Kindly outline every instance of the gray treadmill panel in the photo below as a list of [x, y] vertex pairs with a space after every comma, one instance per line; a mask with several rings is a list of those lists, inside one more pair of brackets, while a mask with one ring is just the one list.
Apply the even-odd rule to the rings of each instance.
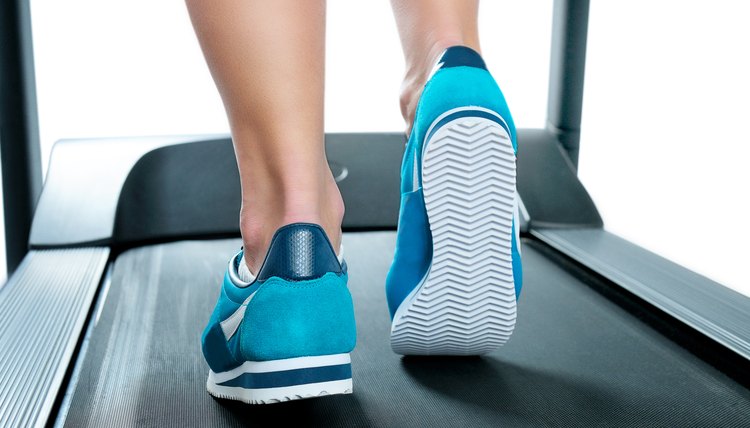
[[746, 364], [750, 363], [750, 297], [743, 295], [607, 231], [600, 229], [581, 228], [577, 229], [533, 229], [532, 235], [610, 280], [669, 315], [706, 335], [738, 355]]
[[240, 240], [188, 241], [138, 248], [125, 253], [116, 259], [111, 286], [98, 323], [94, 328], [65, 421], [68, 426], [217, 426], [273, 425], [378, 426], [733, 426], [747, 424], [750, 413], [750, 391], [664, 337], [542, 255], [533, 243], [524, 243], [525, 284], [519, 305], [517, 331], [506, 346], [482, 358], [403, 358], [391, 352], [388, 339], [389, 321], [382, 287], [395, 244], [394, 232], [349, 233], [344, 238], [358, 325], [358, 344], [353, 354], [354, 394], [262, 406], [253, 406], [212, 399], [204, 389], [208, 369], [200, 353], [200, 335], [214, 305], [227, 259], [240, 247]]
[[105, 247], [30, 251], [6, 284], [0, 288], [0, 427], [23, 426], [42, 426], [48, 418], [64, 378], [68, 366], [75, 357], [75, 347], [82, 330], [109, 254], [109, 248]]

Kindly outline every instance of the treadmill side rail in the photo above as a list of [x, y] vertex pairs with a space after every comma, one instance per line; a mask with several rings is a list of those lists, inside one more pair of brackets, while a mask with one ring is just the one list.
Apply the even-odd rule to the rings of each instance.
[[30, 251], [5, 286], [0, 289], [0, 392], [0, 426], [39, 426], [45, 424], [54, 406], [86, 320], [109, 256], [110, 250], [106, 247], [89, 247], [85, 248]]
[[602, 229], [591, 228], [571, 229], [532, 229], [531, 234], [538, 239], [656, 308], [667, 316], [678, 321], [717, 345], [712, 353], [723, 353], [736, 362], [730, 370], [739, 370], [743, 376], [750, 374], [750, 314], [750, 298]]

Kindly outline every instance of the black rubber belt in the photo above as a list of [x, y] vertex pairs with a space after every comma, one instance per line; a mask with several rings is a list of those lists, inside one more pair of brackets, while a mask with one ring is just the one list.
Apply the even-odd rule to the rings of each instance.
[[210, 398], [205, 389], [207, 369], [199, 348], [200, 334], [213, 308], [227, 260], [240, 246], [240, 240], [185, 242], [138, 248], [117, 258], [110, 289], [98, 324], [94, 329], [66, 420], [66, 426], [205, 426], [286, 425], [292, 423], [326, 426], [697, 426], [740, 426], [749, 422], [750, 392], [663, 336], [542, 255], [528, 240], [523, 247], [525, 284], [519, 304], [519, 317], [515, 334], [506, 346], [482, 358], [403, 358], [392, 353], [389, 344], [389, 322], [383, 286], [395, 242], [393, 232], [346, 234], [344, 241], [358, 323], [358, 345], [352, 357], [354, 394], [262, 406], [252, 406]]

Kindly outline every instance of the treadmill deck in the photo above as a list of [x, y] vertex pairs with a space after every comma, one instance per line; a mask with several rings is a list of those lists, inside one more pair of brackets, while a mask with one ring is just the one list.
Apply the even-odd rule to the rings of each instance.
[[750, 391], [671, 341], [605, 297], [541, 253], [536, 242], [524, 241], [524, 286], [518, 306], [519, 315], [515, 333], [507, 345], [482, 358], [402, 357], [390, 351], [388, 313], [385, 301], [384, 282], [395, 244], [395, 232], [345, 233], [344, 242], [358, 327], [358, 344], [352, 355], [354, 394], [260, 406], [213, 399], [204, 389], [208, 370], [200, 350], [200, 336], [215, 303], [228, 258], [241, 246], [240, 240], [186, 241], [142, 247], [125, 252], [116, 259], [109, 287], [101, 292], [101, 311], [94, 313], [82, 363], [71, 381], [68, 399], [59, 413], [66, 426], [235, 426], [297, 423], [331, 426], [715, 426], [750, 426]]

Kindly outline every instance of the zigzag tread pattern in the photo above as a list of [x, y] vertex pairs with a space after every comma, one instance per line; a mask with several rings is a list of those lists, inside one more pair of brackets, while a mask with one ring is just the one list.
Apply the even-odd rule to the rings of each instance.
[[426, 144], [422, 165], [422, 179], [425, 203], [433, 240], [432, 266], [421, 288], [414, 296], [401, 316], [393, 321], [390, 344], [395, 352], [406, 355], [477, 355], [492, 351], [508, 340], [514, 328], [516, 316], [516, 299], [512, 268], [511, 244], [513, 208], [515, 201], [515, 157], [510, 137], [502, 127], [490, 120], [474, 117], [463, 117], [443, 125]]

